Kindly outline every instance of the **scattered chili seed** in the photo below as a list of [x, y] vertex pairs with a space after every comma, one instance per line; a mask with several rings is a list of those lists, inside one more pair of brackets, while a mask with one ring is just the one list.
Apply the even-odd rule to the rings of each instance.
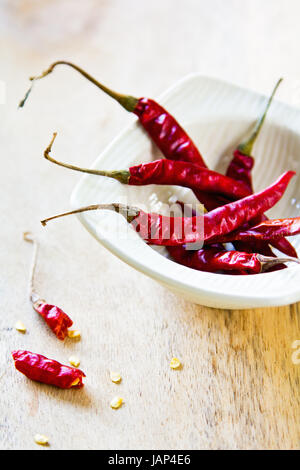
[[49, 444], [49, 438], [47, 436], [40, 434], [36, 434], [34, 437], [35, 442], [39, 445], [44, 445], [44, 446]]
[[116, 409], [120, 408], [122, 406], [123, 402], [123, 398], [117, 396], [112, 399], [110, 404], [111, 408]]
[[68, 337], [71, 338], [79, 339], [81, 336], [81, 332], [78, 330], [69, 330], [68, 333]]
[[111, 381], [115, 383], [119, 383], [122, 379], [121, 375], [117, 372], [115, 372], [111, 371], [110, 374]]
[[170, 363], [170, 367], [173, 369], [177, 369], [181, 367], [181, 363], [179, 359], [175, 357], [173, 357]]
[[25, 326], [21, 321], [17, 321], [15, 325], [15, 329], [19, 332], [24, 333], [26, 333], [27, 330]]
[[69, 359], [70, 364], [75, 367], [78, 367], [80, 364], [80, 359], [76, 356], [71, 356]]

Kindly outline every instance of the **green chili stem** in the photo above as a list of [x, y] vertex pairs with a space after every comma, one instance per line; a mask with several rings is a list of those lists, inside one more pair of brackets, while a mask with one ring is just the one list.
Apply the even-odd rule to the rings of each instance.
[[57, 160], [50, 156], [50, 153], [52, 149], [52, 146], [57, 135], [55, 131], [52, 138], [50, 143], [44, 152], [44, 156], [47, 160], [52, 162], [60, 166], [77, 171], [85, 173], [113, 178], [124, 184], [128, 184], [130, 176], [130, 172], [128, 170], [112, 171], [108, 171], [92, 169], [78, 167], [73, 165], [61, 162]]
[[121, 214], [130, 224], [139, 214], [141, 209], [132, 206], [128, 206], [124, 204], [118, 203], [111, 203], [109, 204], [96, 204], [87, 206], [71, 211], [53, 216], [49, 218], [45, 219], [41, 221], [42, 225], [44, 226], [50, 221], [64, 216], [82, 213], [87, 211], [102, 210], [107, 210], [114, 211]]
[[242, 143], [238, 146], [238, 150], [244, 155], [249, 156], [251, 156], [253, 146], [259, 134], [271, 104], [274, 96], [279, 86], [283, 79], [281, 77], [276, 84], [270, 97], [268, 100], [267, 104], [263, 113], [257, 121], [255, 125], [255, 127], [249, 139]]
[[27, 91], [23, 100], [19, 103], [19, 107], [23, 107], [32, 90], [33, 86], [36, 81], [45, 77], [51, 73], [57, 65], [65, 65], [69, 66], [74, 69], [82, 75], [88, 80], [107, 94], [117, 101], [129, 112], [133, 112], [138, 102], [138, 98], [128, 95], [121, 94], [114, 91], [104, 85], [98, 81], [84, 70], [78, 66], [70, 62], [66, 61], [56, 61], [46, 70], [42, 74], [38, 76], [30, 77], [32, 84], [28, 91]]

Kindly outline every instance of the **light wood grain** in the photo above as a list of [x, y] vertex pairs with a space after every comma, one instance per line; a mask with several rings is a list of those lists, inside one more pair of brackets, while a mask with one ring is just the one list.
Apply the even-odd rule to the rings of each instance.
[[[27, 107], [21, 112], [15, 107], [27, 87], [27, 76], [40, 71], [55, 58], [72, 58], [121, 91], [154, 96], [191, 70], [213, 75], [267, 92], [276, 78], [284, 73], [290, 81], [280, 97], [299, 106], [297, 90], [299, 29], [296, 22], [300, 12], [299, 2], [278, 0], [212, 1], [153, 1], [149, 3], [132, 0], [92, 1], [83, 2], [14, 2], [2, 7], [1, 78], [6, 84], [7, 95], [5, 104], [0, 105], [1, 186], [0, 213], [1, 304], [0, 331], [0, 447], [6, 449], [37, 449], [33, 435], [42, 432], [50, 437], [50, 449], [200, 449], [298, 449], [300, 441], [299, 417], [300, 413], [299, 390], [300, 366], [292, 362], [292, 343], [300, 338], [299, 305], [260, 310], [236, 311], [215, 310], [188, 303], [119, 261], [96, 242], [75, 219], [66, 219], [44, 229], [40, 228], [39, 219], [68, 208], [69, 195], [79, 176], [50, 165], [40, 157], [54, 129], [60, 133], [56, 151], [75, 163], [88, 164], [131, 118], [116, 105], [68, 70], [61, 70], [37, 86]], [[71, 354], [78, 355], [87, 378], [83, 391], [62, 391], [31, 382], [14, 370], [9, 352], [15, 347], [33, 350], [66, 363]], [[82, 333], [82, 341], [59, 343], [32, 310], [26, 298], [27, 277], [32, 247], [21, 240], [23, 230], [32, 230], [40, 237], [41, 247], [37, 275], [39, 289], [46, 299], [59, 305], [72, 316]], [[117, 411], [109, 409], [110, 399], [117, 394], [124, 398], [125, 405]], [[173, 354], [183, 361], [183, 370], [170, 370], [169, 362]], [[123, 377], [120, 385], [113, 384], [108, 377], [111, 369], [120, 371]], [[12, 326], [20, 318], [28, 328], [26, 335], [16, 332]]]

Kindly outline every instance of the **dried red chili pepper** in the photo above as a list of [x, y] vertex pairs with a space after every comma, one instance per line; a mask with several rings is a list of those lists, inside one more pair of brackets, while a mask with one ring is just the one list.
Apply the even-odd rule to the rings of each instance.
[[[164, 156], [168, 159], [188, 162], [197, 164], [202, 167], [207, 167], [202, 156], [190, 137], [174, 118], [160, 105], [153, 100], [146, 98], [139, 99], [129, 95], [120, 94], [110, 89], [102, 84], [86, 72], [81, 68], [74, 64], [66, 61], [57, 61], [39, 76], [31, 77], [32, 84], [19, 106], [23, 107], [31, 91], [36, 80], [43, 78], [51, 73], [57, 65], [67, 65], [74, 69], [91, 82], [119, 103], [127, 111], [135, 113], [138, 117], [140, 122], [151, 138], [162, 152]], [[199, 190], [195, 191], [195, 195], [205, 206], [208, 210], [212, 210], [231, 201], [216, 195], [207, 194]]]
[[83, 381], [85, 375], [83, 371], [59, 363], [42, 355], [23, 350], [12, 351], [12, 354], [15, 364], [16, 369], [27, 377], [32, 380], [50, 385], [53, 385], [63, 389], [79, 389], [84, 386]]
[[246, 242], [250, 242], [254, 240], [262, 241], [266, 240], [273, 244], [273, 240], [288, 236], [294, 236], [300, 234], [300, 217], [294, 217], [296, 218], [276, 219], [266, 220], [255, 226], [249, 228], [237, 230], [220, 237], [215, 237], [215, 240], [220, 243], [224, 243], [239, 240]]
[[73, 322], [66, 313], [57, 306], [46, 303], [46, 301], [41, 299], [41, 298], [34, 290], [33, 284], [36, 264], [37, 258], [38, 244], [35, 238], [33, 238], [29, 231], [23, 234], [24, 239], [34, 245], [34, 252], [31, 271], [30, 278], [29, 297], [33, 307], [35, 311], [41, 315], [47, 324], [57, 337], [57, 338], [63, 341], [68, 334], [68, 328], [72, 326]]
[[44, 154], [46, 159], [60, 166], [70, 169], [90, 174], [103, 176], [113, 178], [124, 184], [139, 186], [151, 184], [168, 185], [176, 185], [199, 190], [209, 193], [219, 193], [234, 199], [238, 199], [248, 196], [249, 192], [245, 185], [209, 169], [194, 164], [181, 161], [169, 160], [162, 159], [136, 165], [131, 167], [127, 170], [107, 171], [83, 168], [61, 162], [50, 156], [54, 140], [57, 134], [55, 132], [52, 139]]
[[[226, 175], [246, 185], [251, 193], [253, 193], [252, 176], [252, 169], [254, 165], [254, 158], [251, 156], [253, 147], [260, 132], [275, 94], [282, 80], [281, 78], [276, 84], [264, 110], [263, 114], [259, 118], [256, 123], [253, 131], [249, 138], [238, 146], [234, 153], [233, 158], [227, 170]], [[298, 256], [296, 251], [289, 241], [284, 238], [276, 240], [273, 240], [273, 246], [289, 256], [296, 257]], [[256, 251], [258, 247], [263, 254], [268, 255], [270, 251], [270, 246], [266, 243], [260, 243], [259, 245], [254, 241], [252, 245], [253, 250]], [[238, 242], [234, 245], [239, 249], [246, 250], [248, 246], [242, 242]], [[262, 215], [260, 219], [255, 221], [255, 224], [268, 219], [265, 215]], [[253, 225], [250, 221], [249, 226]]]
[[114, 91], [102, 84], [77, 65], [66, 61], [57, 61], [39, 76], [29, 78], [33, 83], [19, 106], [23, 107], [31, 91], [32, 87], [36, 80], [43, 78], [51, 73], [57, 65], [67, 65], [74, 69], [103, 91], [118, 102], [125, 109], [136, 114], [145, 129], [166, 157], [175, 160], [194, 162], [206, 166], [199, 151], [191, 139], [174, 118], [160, 105], [153, 100], [146, 98], [138, 98], [128, 95], [121, 94]]
[[181, 246], [174, 246], [168, 247], [168, 251], [175, 260], [188, 267], [197, 270], [216, 273], [221, 272], [232, 273], [232, 271], [237, 271], [241, 274], [256, 274], [268, 271], [271, 268], [286, 262], [300, 262], [299, 260], [292, 258], [281, 258], [263, 256], [262, 254], [233, 251], [220, 250], [220, 246], [207, 247], [196, 251], [186, 250], [182, 251]]
[[103, 204], [87, 206], [64, 214], [57, 215], [42, 221], [43, 226], [49, 221], [67, 215], [76, 214], [87, 211], [94, 210], [112, 210], [120, 213], [149, 244], [170, 246], [181, 245], [189, 243], [206, 242], [229, 233], [242, 226], [250, 220], [259, 215], [265, 212], [276, 204], [282, 196], [295, 172], [290, 171], [283, 174], [277, 181], [267, 188], [259, 193], [254, 194], [216, 209], [201, 216], [195, 217], [169, 217], [153, 213], [149, 214], [137, 208], [126, 206], [122, 204]]

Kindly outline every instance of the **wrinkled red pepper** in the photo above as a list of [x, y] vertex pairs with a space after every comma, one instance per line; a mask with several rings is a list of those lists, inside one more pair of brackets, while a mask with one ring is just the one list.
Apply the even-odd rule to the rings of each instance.
[[58, 339], [63, 340], [68, 336], [68, 329], [73, 325], [73, 321], [69, 317], [64, 311], [55, 305], [51, 305], [41, 300], [39, 300], [33, 303], [33, 307], [37, 313], [39, 313], [53, 332], [57, 337]]
[[[137, 115], [141, 124], [167, 159], [183, 161], [197, 164], [203, 167], [207, 167], [198, 149], [186, 132], [179, 124], [172, 115], [167, 112], [164, 108], [153, 100], [146, 98], [138, 98], [128, 95], [124, 95], [116, 92], [110, 89], [101, 83], [78, 66], [67, 61], [56, 61], [45, 71], [39, 76], [29, 78], [33, 82], [19, 106], [23, 107], [32, 89], [34, 82], [50, 74], [57, 65], [67, 65], [74, 69], [91, 82], [119, 103], [124, 109]], [[195, 193], [197, 198], [206, 206], [209, 211], [229, 201], [224, 202], [222, 198], [201, 192], [198, 189]]]
[[52, 139], [44, 154], [45, 158], [50, 161], [61, 166], [74, 170], [90, 174], [103, 176], [113, 178], [124, 184], [139, 186], [152, 184], [167, 185], [175, 185], [203, 191], [207, 193], [218, 193], [229, 197], [232, 199], [240, 199], [249, 195], [249, 191], [246, 185], [226, 176], [198, 165], [182, 161], [168, 160], [162, 159], [136, 165], [131, 167], [127, 170], [102, 171], [102, 170], [82, 168], [61, 162], [53, 158], [50, 154], [54, 140], [57, 134], [55, 132]]
[[273, 240], [276, 240], [280, 238], [290, 236], [294, 236], [300, 233], [300, 217], [294, 217], [296, 218], [276, 219], [266, 220], [257, 225], [250, 228], [246, 228], [246, 230], [237, 230], [223, 236], [219, 236], [215, 237], [215, 240], [220, 243], [225, 243], [231, 241], [239, 240], [245, 242], [252, 242], [253, 240], [264, 241], [268, 241], [273, 244]]
[[42, 355], [23, 350], [12, 351], [12, 354], [15, 364], [16, 369], [30, 379], [36, 381], [47, 384], [56, 386], [63, 389], [71, 389], [69, 388], [79, 389], [84, 386], [83, 381], [85, 374], [79, 369], [77, 369], [67, 366], [61, 364], [55, 360], [49, 359]]
[[153, 213], [149, 214], [137, 208], [130, 207], [115, 203], [109, 204], [92, 205], [46, 219], [42, 221], [43, 226], [50, 220], [67, 215], [74, 214], [91, 210], [113, 210], [122, 214], [146, 242], [150, 244], [169, 246], [181, 245], [189, 243], [206, 242], [231, 232], [242, 226], [255, 217], [265, 212], [276, 204], [282, 196], [295, 172], [290, 171], [285, 173], [274, 183], [263, 191], [226, 205], [198, 217], [169, 217]]
[[[235, 151], [231, 162], [227, 170], [226, 175], [243, 183], [248, 187], [250, 193], [253, 193], [252, 175], [252, 171], [254, 164], [254, 159], [251, 155], [253, 146], [260, 132], [276, 91], [282, 80], [281, 78], [274, 88], [263, 113], [256, 123], [254, 130], [249, 139], [239, 145]], [[288, 256], [297, 257], [297, 252], [288, 240], [283, 238], [281, 239], [273, 240], [272, 245], [280, 251], [288, 255]], [[253, 241], [251, 246], [254, 251], [258, 251], [266, 255], [270, 252], [270, 248], [268, 244], [263, 242], [259, 244], [255, 241]], [[267, 216], [263, 215], [253, 223], [249, 222], [249, 227], [255, 225], [261, 221], [268, 220]], [[247, 244], [243, 242], [239, 242], [235, 245], [238, 249], [247, 250]]]
[[195, 251], [185, 250], [183, 251], [181, 246], [174, 246], [168, 247], [168, 251], [175, 260], [188, 267], [197, 270], [208, 272], [219, 273], [217, 272], [232, 274], [233, 271], [238, 272], [240, 274], [258, 274], [266, 271], [287, 261], [287, 259], [281, 259], [274, 257], [269, 257], [259, 254], [234, 251], [226, 251], [224, 248], [220, 250], [220, 246], [211, 246]]

